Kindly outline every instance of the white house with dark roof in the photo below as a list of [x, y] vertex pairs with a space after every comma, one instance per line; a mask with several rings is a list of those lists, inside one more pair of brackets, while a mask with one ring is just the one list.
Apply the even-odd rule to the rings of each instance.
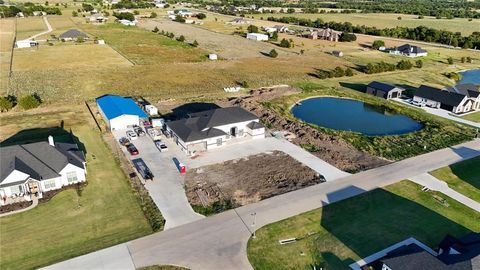
[[88, 39], [88, 35], [76, 29], [71, 29], [59, 35], [59, 39], [63, 41], [75, 41], [81, 38], [86, 39]]
[[190, 155], [199, 152], [205, 151], [223, 146], [228, 141], [234, 138], [247, 138], [256, 139], [265, 137], [265, 128], [260, 122], [259, 118], [253, 114], [239, 107], [227, 107], [189, 114], [187, 118], [175, 121], [166, 122], [166, 128], [175, 141], [182, 149], [186, 153]]
[[413, 99], [416, 103], [435, 108], [440, 108], [458, 114], [474, 111], [480, 111], [480, 91], [473, 85], [460, 85], [453, 87], [444, 89], [440, 89], [422, 85], [415, 93]]
[[367, 85], [366, 92], [368, 94], [372, 95], [386, 99], [397, 98], [401, 97], [404, 90], [406, 89], [397, 86], [384, 83], [376, 81], [373, 81]]
[[84, 153], [80, 150], [76, 144], [64, 143], [55, 143], [53, 137], [49, 135], [48, 142], [41, 142], [9, 146], [0, 148], [0, 158], [1, 162], [0, 175], [0, 205], [8, 203], [8, 198], [13, 198], [22, 197], [26, 200], [31, 200], [31, 195], [36, 194], [42, 199], [43, 192], [57, 189], [86, 180], [86, 162]]
[[390, 54], [402, 55], [410, 57], [420, 57], [427, 56], [428, 52], [420, 47], [408, 44], [405, 44], [388, 50]]

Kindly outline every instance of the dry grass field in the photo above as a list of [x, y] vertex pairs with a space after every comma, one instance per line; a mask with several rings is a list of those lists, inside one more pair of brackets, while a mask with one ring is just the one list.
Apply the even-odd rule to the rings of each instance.
[[20, 18], [16, 19], [17, 26], [16, 28], [17, 36], [17, 40], [27, 39], [31, 36], [40, 32], [48, 30], [47, 29], [47, 28], [43, 21], [42, 17], [27, 17], [25, 18]]
[[[418, 19], [416, 15], [396, 14], [366, 13], [368, 14], [361, 13], [343, 14], [339, 13], [325, 14], [306, 14], [302, 13], [286, 14], [276, 13], [278, 14], [264, 14], [248, 15], [247, 17], [263, 18], [265, 19], [270, 16], [277, 17], [292, 16], [300, 18], [305, 18], [313, 20], [320, 18], [325, 21], [346, 22], [350, 22], [355, 25], [359, 24], [360, 25], [373, 26], [379, 28], [393, 28], [397, 26], [408, 27], [414, 28], [421, 25], [441, 30], [446, 30], [454, 32], [460, 32], [464, 35], [470, 35], [471, 33], [480, 29], [480, 19], [475, 19], [469, 22], [467, 18], [444, 19], [437, 19], [433, 17], [426, 17], [423, 19]], [[403, 19], [398, 20], [398, 16]]]
[[1, 19], [0, 22], [0, 83], [0, 94], [4, 95], [8, 86], [8, 78], [12, 53], [12, 49], [15, 32], [15, 19]]

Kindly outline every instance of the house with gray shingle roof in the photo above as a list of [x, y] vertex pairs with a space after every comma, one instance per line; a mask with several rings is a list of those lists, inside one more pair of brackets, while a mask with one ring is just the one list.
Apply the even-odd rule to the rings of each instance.
[[67, 41], [78, 40], [79, 38], [88, 39], [88, 35], [76, 29], [71, 29], [59, 35], [59, 39], [63, 41]]
[[210, 150], [224, 145], [230, 140], [234, 138], [249, 138], [256, 139], [265, 137], [265, 128], [260, 122], [258, 117], [242, 108], [238, 107], [227, 107], [189, 114], [187, 118], [168, 122], [166, 124], [167, 132], [173, 137], [175, 142], [181, 147], [183, 151], [190, 155], [195, 153]]
[[480, 111], [480, 91], [473, 85], [458, 85], [454, 87], [444, 89], [440, 89], [422, 85], [415, 93], [413, 99], [417, 104], [421, 104], [433, 108], [438, 108], [450, 111], [454, 113], [459, 114], [474, 111]]
[[15, 198], [19, 197], [30, 201], [32, 195], [36, 195], [41, 199], [44, 192], [57, 189], [86, 180], [86, 163], [84, 153], [80, 150], [76, 144], [66, 143], [55, 143], [51, 135], [48, 141], [8, 146], [0, 148], [0, 205], [6, 204], [7, 198]]

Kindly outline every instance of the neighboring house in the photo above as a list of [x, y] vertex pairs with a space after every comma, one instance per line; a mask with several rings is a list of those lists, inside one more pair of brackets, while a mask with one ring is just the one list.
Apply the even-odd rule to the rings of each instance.
[[406, 89], [392, 85], [386, 84], [381, 82], [373, 81], [367, 85], [366, 93], [369, 94], [386, 99], [397, 98], [401, 97], [404, 90]]
[[406, 44], [390, 49], [389, 50], [390, 55], [391, 54], [408, 56], [409, 57], [418, 57], [427, 56], [428, 52], [420, 47], [408, 44]]
[[99, 13], [97, 13], [90, 16], [86, 17], [86, 21], [92, 23], [105, 23], [108, 19], [108, 18]]
[[126, 19], [122, 19], [117, 21], [123, 25], [128, 26], [136, 26], [137, 21], [136, 20], [132, 21]]
[[251, 40], [260, 41], [268, 41], [269, 38], [268, 35], [257, 33], [247, 33], [247, 34], [246, 38]]
[[343, 57], [343, 52], [342, 51], [338, 51], [334, 50], [336, 51], [332, 51], [332, 55], [336, 56], [337, 57]]
[[47, 15], [46, 12], [42, 11], [33, 11], [33, 16], [46, 16]]
[[277, 31], [277, 29], [273, 27], [263, 27], [263, 30], [268, 33], [278, 32]]
[[449, 235], [446, 236], [439, 246], [438, 254], [435, 256], [416, 244], [405, 245], [390, 252], [383, 258], [379, 260], [381, 266], [371, 269], [394, 270], [469, 270], [480, 269], [480, 233], [470, 233], [458, 239]]
[[71, 29], [59, 35], [59, 39], [63, 41], [67, 41], [78, 40], [79, 38], [88, 39], [88, 35], [76, 29]]
[[288, 32], [289, 30], [289, 28], [287, 26], [283, 25], [276, 25], [272, 27], [275, 28], [277, 32], [281, 33]]
[[32, 199], [31, 195], [36, 194], [41, 199], [44, 192], [59, 189], [65, 186], [80, 182], [86, 181], [86, 162], [84, 154], [76, 144], [62, 143], [55, 143], [53, 137], [49, 135], [48, 142], [41, 142], [9, 146], [0, 148], [0, 158], [1, 162], [0, 173], [0, 204], [4, 204], [8, 203], [8, 198], [13, 198], [22, 197], [28, 201]]
[[126, 129], [131, 126], [139, 125], [141, 119], [147, 119], [148, 117], [146, 113], [138, 106], [132, 98], [113, 95], [104, 95], [104, 96], [97, 98], [96, 101], [100, 113], [103, 117], [106, 123], [110, 130], [119, 130]]
[[220, 147], [233, 138], [239, 138], [248, 137], [256, 139], [265, 137], [265, 128], [260, 122], [258, 117], [240, 107], [227, 107], [189, 114], [188, 118], [170, 122], [166, 122], [166, 126], [167, 130], [171, 135], [176, 143], [181, 147], [183, 151], [189, 155], [215, 148]]
[[16, 15], [16, 17], [20, 18], [24, 18], [25, 17], [23, 13], [24, 12], [18, 12]]
[[328, 28], [324, 29], [321, 29], [315, 30], [311, 32], [308, 34], [308, 38], [313, 39], [318, 39], [331, 41], [338, 42], [342, 33], [343, 32], [336, 31], [332, 29]]
[[469, 86], [462, 86], [454, 88], [444, 89], [444, 90], [423, 85], [414, 93], [413, 101], [419, 104], [434, 108], [439, 108], [450, 111], [457, 114], [480, 110], [480, 92], [475, 88], [469, 88]]
[[28, 40], [20, 40], [15, 42], [15, 47], [18, 48], [27, 48], [39, 46], [38, 41]]
[[243, 18], [236, 18], [227, 23], [237, 25], [249, 24], [250, 22], [251, 21], [246, 20]]

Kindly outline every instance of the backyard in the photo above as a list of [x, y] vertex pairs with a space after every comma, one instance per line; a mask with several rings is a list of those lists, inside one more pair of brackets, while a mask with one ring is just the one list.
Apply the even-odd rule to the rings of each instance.
[[[126, 177], [102, 139], [91, 120], [87, 120], [88, 115], [84, 107], [71, 106], [46, 110], [42, 108], [34, 114], [28, 113], [1, 116], [0, 121], [5, 124], [1, 134], [2, 139], [11, 138], [1, 144], [9, 144], [41, 139], [45, 140], [48, 135], [52, 134], [56, 140], [64, 140], [69, 137], [70, 129], [86, 150], [88, 171], [87, 178], [88, 184], [80, 194], [74, 189], [64, 190], [53, 197], [50, 201], [39, 204], [36, 208], [22, 213], [0, 218], [0, 251], [2, 255], [0, 261], [0, 269], [32, 269], [51, 264], [146, 235], [153, 231], [145, 218]], [[24, 129], [28, 130], [15, 134]]]
[[[312, 269], [312, 264], [329, 269], [349, 269], [348, 265], [362, 258], [372, 254], [409, 237], [413, 237], [434, 248], [443, 238], [447, 234], [459, 237], [471, 231], [480, 231], [480, 214], [439, 193], [421, 191], [421, 187], [408, 181], [403, 181], [398, 183], [348, 199], [275, 223], [266, 226], [258, 230], [256, 234], [256, 239], [250, 239], [248, 246], [248, 255], [250, 262], [255, 269]], [[280, 246], [278, 240], [296, 238], [296, 242]]]
[[468, 160], [446, 167], [436, 170], [430, 173], [437, 178], [446, 182], [450, 188], [451, 188], [480, 203], [480, 156], [472, 159]]
[[462, 117], [463, 119], [475, 122], [480, 123], [480, 112], [475, 112], [477, 113], [471, 113]]

